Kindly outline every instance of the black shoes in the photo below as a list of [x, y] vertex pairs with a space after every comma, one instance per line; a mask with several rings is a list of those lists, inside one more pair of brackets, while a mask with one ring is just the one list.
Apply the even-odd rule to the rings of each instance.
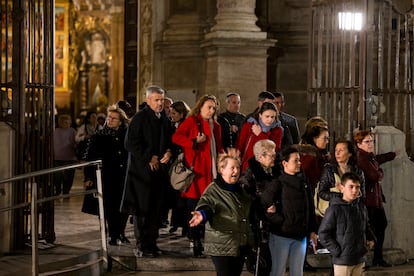
[[391, 267], [392, 265], [388, 263], [384, 260], [373, 260], [372, 265], [374, 266], [387, 267]]
[[202, 245], [201, 241], [197, 240], [194, 241], [193, 250], [193, 256], [196, 257], [203, 257], [203, 253], [204, 249]]
[[129, 240], [125, 235], [121, 234], [119, 238], [120, 242], [126, 244], [130, 244], [130, 241]]
[[111, 237], [113, 238], [110, 238], [108, 243], [110, 244], [108, 245], [114, 246], [118, 245], [122, 242], [118, 239], [116, 238]]
[[139, 258], [155, 258], [161, 255], [162, 253], [162, 252], [156, 245], [154, 248], [150, 250], [151, 249], [137, 249], [139, 248], [134, 249], [134, 255]]
[[171, 233], [171, 234], [177, 231], [178, 228], [174, 226], [169, 229], [169, 233]]
[[112, 237], [111, 236], [108, 242], [109, 245], [114, 246], [124, 244], [131, 244], [128, 238], [124, 236], [126, 235], [121, 234], [118, 238]]

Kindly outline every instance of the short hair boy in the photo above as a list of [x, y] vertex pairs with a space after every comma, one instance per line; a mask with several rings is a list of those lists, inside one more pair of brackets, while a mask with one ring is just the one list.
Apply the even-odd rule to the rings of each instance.
[[354, 276], [363, 274], [365, 263], [365, 256], [368, 251], [368, 247], [373, 248], [375, 237], [369, 226], [369, 222], [366, 208], [363, 202], [359, 200], [361, 193], [360, 188], [361, 186], [359, 176], [352, 172], [347, 172], [341, 178], [341, 186], [342, 198], [339, 197], [331, 199], [329, 208], [327, 210], [319, 228], [319, 239], [321, 244], [331, 252], [334, 271], [334, 275], [350, 275]]

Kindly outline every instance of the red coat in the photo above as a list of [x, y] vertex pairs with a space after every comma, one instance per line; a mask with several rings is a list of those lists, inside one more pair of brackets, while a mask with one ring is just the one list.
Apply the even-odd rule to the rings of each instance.
[[308, 144], [300, 144], [297, 146], [300, 154], [301, 168], [308, 180], [313, 196], [317, 185], [320, 180], [324, 166], [325, 164], [329, 162], [329, 155], [323, 155], [315, 146]]
[[[184, 153], [184, 161], [187, 166], [190, 167], [195, 153], [196, 155], [194, 167], [195, 177], [187, 191], [182, 193], [182, 196], [188, 198], [199, 199], [208, 185], [213, 181], [212, 174], [212, 161], [210, 149], [211, 133], [210, 126], [208, 120], [204, 120], [200, 115], [195, 116], [189, 116], [181, 123], [172, 137], [173, 143], [181, 147]], [[214, 120], [214, 135], [216, 143], [216, 146], [218, 153], [222, 153], [223, 149], [221, 137], [221, 126]], [[193, 150], [193, 140], [199, 132], [199, 127], [197, 122], [201, 122], [202, 131], [207, 136], [207, 140], [205, 142], [197, 144], [197, 150]]]
[[243, 124], [238, 140], [236, 147], [241, 153], [242, 163], [242, 172], [248, 167], [248, 160], [254, 156], [253, 147], [256, 142], [260, 140], [269, 139], [276, 143], [276, 151], [279, 151], [281, 149], [281, 145], [283, 133], [283, 129], [280, 127], [275, 127], [271, 129], [267, 132], [262, 132], [257, 136], [253, 133], [251, 129], [254, 123], [251, 122], [247, 122]]
[[365, 185], [366, 195], [365, 202], [367, 207], [383, 208], [383, 201], [385, 198], [383, 195], [381, 184], [380, 184], [383, 179], [384, 175], [382, 168], [379, 167], [383, 163], [393, 160], [396, 156], [395, 152], [390, 152], [382, 154], [375, 155], [374, 153], [369, 153], [361, 149], [358, 149], [357, 156], [357, 165], [361, 168], [364, 173], [365, 179]]

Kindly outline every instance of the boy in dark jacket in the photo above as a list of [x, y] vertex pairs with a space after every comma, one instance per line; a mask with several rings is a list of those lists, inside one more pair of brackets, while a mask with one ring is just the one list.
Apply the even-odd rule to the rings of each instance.
[[334, 275], [363, 275], [365, 263], [365, 256], [368, 251], [368, 247], [373, 249], [375, 237], [369, 226], [369, 223], [366, 206], [359, 199], [361, 195], [361, 186], [359, 177], [354, 173], [350, 172], [344, 174], [341, 178], [341, 182], [342, 198], [335, 197], [331, 199], [330, 206], [327, 210], [319, 228], [319, 237], [320, 243], [328, 249], [332, 256], [332, 261], [334, 269]]

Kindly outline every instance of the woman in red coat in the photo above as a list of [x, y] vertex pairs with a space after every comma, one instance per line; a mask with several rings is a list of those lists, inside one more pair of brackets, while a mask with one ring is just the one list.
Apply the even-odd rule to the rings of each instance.
[[[192, 214], [201, 196], [206, 188], [213, 180], [217, 175], [217, 154], [223, 152], [223, 148], [221, 140], [221, 130], [220, 126], [215, 119], [218, 103], [216, 97], [211, 95], [205, 95], [198, 100], [195, 106], [190, 112], [188, 117], [181, 123], [172, 137], [172, 142], [181, 147], [184, 154], [184, 161], [186, 166], [190, 167], [195, 155], [194, 168], [195, 176], [193, 181], [188, 188], [182, 195], [186, 200], [188, 221], [192, 218]], [[202, 232], [201, 225], [190, 229], [190, 237], [194, 242], [194, 256], [202, 256], [201, 234]]]
[[260, 108], [257, 117], [251, 117], [243, 124], [237, 144], [236, 148], [240, 151], [242, 160], [242, 172], [248, 167], [248, 161], [253, 155], [253, 147], [256, 142], [260, 140], [269, 139], [276, 143], [276, 152], [280, 150], [282, 141], [283, 133], [283, 128], [278, 125], [277, 114], [277, 107], [273, 103], [269, 102], [264, 102]]

